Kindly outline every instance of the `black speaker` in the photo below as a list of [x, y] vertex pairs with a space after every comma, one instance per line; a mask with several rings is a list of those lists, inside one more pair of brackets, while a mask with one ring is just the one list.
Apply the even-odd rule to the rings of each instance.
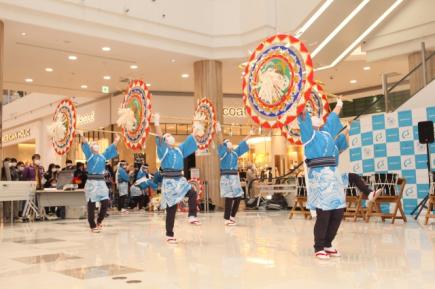
[[434, 128], [433, 121], [423, 121], [418, 123], [418, 128], [419, 142], [423, 144], [429, 143], [433, 143], [434, 141]]

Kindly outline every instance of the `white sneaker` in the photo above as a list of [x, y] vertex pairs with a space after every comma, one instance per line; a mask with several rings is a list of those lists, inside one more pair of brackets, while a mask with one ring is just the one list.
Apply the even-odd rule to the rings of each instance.
[[168, 244], [177, 244], [177, 239], [174, 237], [167, 237], [167, 240], [166, 240]]
[[129, 214], [129, 211], [126, 209], [121, 209], [121, 214], [125, 215]]
[[322, 251], [319, 251], [315, 253], [315, 257], [322, 260], [326, 260], [330, 259], [330, 255], [326, 252], [324, 250], [320, 250]]
[[102, 230], [99, 228], [97, 227], [90, 230], [92, 231], [90, 232], [95, 233], [100, 233]]
[[235, 217], [230, 217], [230, 221], [234, 222], [235, 224], [236, 222], [236, 221]]
[[329, 248], [324, 248], [324, 250], [329, 256], [334, 257], [341, 257], [341, 255], [336, 249], [332, 247], [327, 247]]
[[201, 225], [201, 223], [197, 217], [195, 217], [191, 216], [190, 218], [189, 216], [188, 222], [193, 225]]
[[368, 200], [369, 202], [373, 202], [376, 201], [377, 198], [381, 195], [383, 190], [381, 189], [377, 189], [379, 190], [373, 191], [368, 195]]
[[229, 220], [225, 220], [224, 224], [226, 225], [224, 226], [236, 226], [237, 225], [235, 221], [232, 221], [231, 219]]

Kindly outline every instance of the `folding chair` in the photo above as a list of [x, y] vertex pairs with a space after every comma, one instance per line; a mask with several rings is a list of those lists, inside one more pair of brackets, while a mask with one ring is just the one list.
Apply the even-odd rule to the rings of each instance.
[[[305, 219], [312, 219], [310, 211], [306, 209], [307, 197], [307, 192], [305, 178], [304, 176], [297, 177], [296, 195], [294, 204], [289, 214], [289, 219], [291, 219], [295, 213], [299, 213], [303, 214]], [[299, 208], [299, 210], [295, 209]]]
[[358, 217], [363, 218], [364, 218], [363, 210], [362, 205], [362, 194], [357, 188], [354, 184], [349, 184], [349, 186], [345, 189], [346, 197], [346, 209], [344, 215], [344, 219], [348, 218], [353, 218], [354, 222], [356, 221]]
[[[407, 222], [407, 219], [403, 209], [402, 203], [402, 199], [406, 181], [404, 178], [399, 178], [397, 174], [387, 173], [378, 173], [374, 175], [374, 181], [373, 186], [374, 190], [382, 189], [382, 195], [377, 198], [375, 202], [369, 203], [367, 210], [366, 218], [366, 222], [369, 222], [370, 217], [375, 216], [380, 216], [383, 222], [387, 219], [392, 219], [393, 225], [396, 219], [401, 219], [405, 222]], [[394, 208], [392, 213], [389, 212], [387, 213], [382, 212], [381, 208], [381, 204], [394, 204]]]
[[430, 187], [430, 193], [428, 201], [428, 206], [425, 218], [425, 223], [426, 225], [429, 224], [429, 219], [431, 218], [435, 218], [434, 209], [435, 211], [435, 191], [434, 177], [435, 173], [433, 173]]

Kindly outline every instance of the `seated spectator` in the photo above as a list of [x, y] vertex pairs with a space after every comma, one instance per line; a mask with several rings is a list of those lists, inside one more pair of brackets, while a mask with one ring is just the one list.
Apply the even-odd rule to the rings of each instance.
[[76, 168], [73, 167], [73, 163], [72, 160], [68, 160], [70, 159], [66, 160], [66, 165], [63, 169], [62, 167], [62, 170], [72, 170]]
[[78, 188], [83, 189], [86, 183], [87, 177], [87, 172], [86, 172], [84, 163], [80, 162], [77, 162], [76, 167], [76, 171], [75, 169], [74, 174], [73, 183], [78, 185]]

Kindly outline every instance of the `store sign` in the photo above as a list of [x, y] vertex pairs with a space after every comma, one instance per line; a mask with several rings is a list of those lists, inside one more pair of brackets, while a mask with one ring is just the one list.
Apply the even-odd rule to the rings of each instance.
[[91, 112], [80, 115], [79, 113], [78, 118], [78, 125], [79, 127], [82, 126], [95, 122], [95, 111], [91, 111]]
[[6, 134], [2, 136], [2, 143], [6, 143], [30, 137], [31, 133], [31, 132], [30, 128], [24, 128], [26, 129], [21, 129], [17, 131]]
[[228, 107], [224, 107], [223, 112], [224, 116], [231, 117], [237, 117], [242, 118], [246, 117], [246, 113], [243, 107], [236, 107], [230, 106]]

